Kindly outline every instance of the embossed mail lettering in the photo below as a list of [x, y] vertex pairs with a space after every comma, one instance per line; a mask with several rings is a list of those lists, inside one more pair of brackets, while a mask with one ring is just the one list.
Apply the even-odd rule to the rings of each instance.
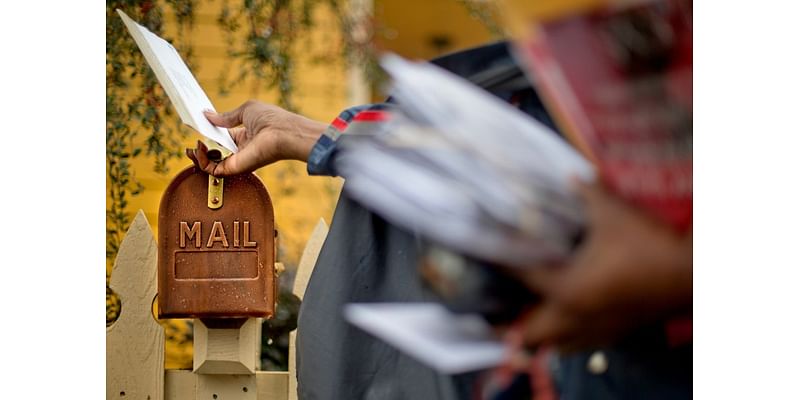
[[[214, 221], [208, 234], [207, 241], [202, 241], [203, 230], [202, 221], [197, 221], [193, 222], [190, 229], [188, 221], [180, 221], [180, 235], [179, 244], [180, 248], [186, 248], [188, 242], [194, 242], [194, 248], [201, 248], [201, 244], [205, 242], [205, 248], [212, 248], [219, 243], [223, 248], [227, 248], [231, 247], [225, 229], [225, 225], [220, 221]], [[250, 221], [244, 221], [240, 225], [240, 221], [233, 221], [232, 228], [233, 232], [233, 248], [250, 248], [257, 247], [257, 241], [250, 241]]]
[[220, 241], [225, 248], [229, 247], [229, 245], [221, 222], [215, 221], [213, 224], [211, 233], [207, 242], [206, 247], [211, 248], [216, 241]]
[[185, 249], [186, 245], [186, 237], [190, 240], [194, 237], [195, 239], [195, 247], [200, 247], [201, 234], [200, 236], [201, 222], [194, 222], [190, 231], [187, 222], [181, 220], [180, 225], [180, 247]]

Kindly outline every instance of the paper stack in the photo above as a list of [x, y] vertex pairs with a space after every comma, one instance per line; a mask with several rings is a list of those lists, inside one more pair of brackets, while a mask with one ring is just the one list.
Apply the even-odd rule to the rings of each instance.
[[593, 166], [554, 132], [534, 119], [461, 78], [428, 63], [412, 63], [395, 56], [385, 56], [381, 64], [394, 80], [392, 94], [399, 108], [386, 129], [377, 134], [343, 138], [340, 155], [336, 159], [336, 169], [347, 181], [346, 189], [348, 194], [391, 222], [459, 252], [488, 261], [514, 266], [525, 266], [566, 256], [574, 239], [584, 224], [581, 204], [571, 189], [570, 181], [573, 177], [586, 181], [594, 179]]
[[423, 363], [444, 374], [455, 374], [492, 367], [501, 363], [509, 357], [509, 351], [503, 344], [492, 337], [490, 328], [480, 317], [473, 315], [459, 315], [451, 313], [441, 305], [436, 303], [384, 303], [360, 304], [348, 304], [344, 311], [345, 317], [348, 321], [370, 333], [379, 337]]
[[238, 152], [238, 148], [226, 129], [212, 125], [203, 114], [203, 110], [214, 110], [212, 103], [176, 50], [170, 43], [153, 33], [143, 26], [138, 24], [117, 8], [117, 11], [159, 82], [164, 89], [184, 124], [188, 125], [207, 138], [216, 142], [233, 153]]

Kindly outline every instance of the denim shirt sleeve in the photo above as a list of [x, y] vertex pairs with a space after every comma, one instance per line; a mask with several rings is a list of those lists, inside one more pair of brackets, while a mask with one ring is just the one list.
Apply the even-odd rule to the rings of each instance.
[[338, 140], [342, 135], [346, 134], [347, 128], [356, 116], [363, 111], [378, 110], [382, 110], [387, 108], [386, 103], [380, 103], [376, 104], [369, 104], [356, 106], [346, 109], [340, 113], [326, 129], [313, 147], [307, 160], [307, 170], [309, 175], [338, 176], [333, 167], [333, 160], [336, 154]]

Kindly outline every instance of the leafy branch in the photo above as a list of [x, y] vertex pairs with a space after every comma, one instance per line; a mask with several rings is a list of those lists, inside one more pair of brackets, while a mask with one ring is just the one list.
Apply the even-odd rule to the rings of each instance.
[[[170, 160], [180, 156], [180, 142], [188, 133], [174, 113], [165, 94], [115, 10], [120, 9], [153, 32], [163, 37], [163, 6], [155, 1], [109, 0], [106, 4], [106, 158], [108, 201], [106, 212], [106, 258], [107, 304], [110, 291], [108, 285], [111, 264], [115, 258], [122, 240], [132, 218], [132, 214], [128, 209], [128, 199], [141, 193], [145, 188], [136, 177], [131, 165], [134, 158], [144, 155], [154, 158], [154, 171], [165, 175], [168, 171], [167, 165]], [[166, 5], [172, 8], [177, 20], [179, 32], [187, 32], [193, 21], [194, 0], [166, 0]], [[115, 307], [107, 308], [107, 323], [115, 318]], [[191, 52], [185, 51], [187, 58], [191, 61]]]

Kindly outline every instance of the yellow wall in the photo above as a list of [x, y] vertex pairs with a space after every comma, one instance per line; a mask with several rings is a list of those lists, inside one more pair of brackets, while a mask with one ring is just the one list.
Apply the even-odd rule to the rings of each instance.
[[[256, 171], [266, 186], [274, 203], [276, 226], [279, 232], [279, 260], [292, 269], [297, 263], [305, 242], [320, 217], [329, 223], [341, 188], [341, 180], [325, 177], [308, 177], [304, 162], [284, 161]], [[343, 64], [318, 65], [311, 62], [309, 54], [317, 54], [328, 44], [336, 41], [337, 29], [326, 10], [320, 8], [315, 16], [316, 27], [308, 43], [300, 41], [300, 50], [296, 57], [294, 102], [304, 115], [327, 123], [347, 106], [347, 72]], [[195, 12], [195, 22], [190, 40], [194, 48], [193, 71], [218, 111], [227, 111], [252, 98], [267, 102], [277, 102], [277, 92], [266, 92], [263, 86], [252, 80], [248, 80], [224, 97], [219, 94], [218, 77], [223, 68], [232, 68], [226, 52], [224, 37], [216, 22], [222, 1], [200, 1]], [[145, 188], [144, 192], [129, 200], [129, 210], [134, 212], [140, 208], [144, 211], [153, 231], [157, 236], [158, 207], [162, 193], [175, 174], [192, 163], [186, 157], [169, 163], [170, 173], [165, 176], [152, 171], [153, 159], [145, 156], [133, 160], [132, 169]], [[188, 368], [192, 364], [191, 344], [180, 345], [168, 338], [166, 357], [166, 368]], [[164, 325], [168, 335], [185, 336], [191, 331], [183, 320]], [[165, 17], [166, 36], [176, 37], [174, 18], [168, 13]], [[185, 147], [194, 147], [200, 135], [190, 129], [191, 133], [185, 141]]]
[[[375, 0], [374, 10], [375, 18], [383, 34], [378, 37], [381, 48], [412, 59], [429, 59], [447, 53], [483, 44], [493, 40], [488, 30], [477, 17], [472, 17], [461, 0]], [[448, 44], [443, 46], [436, 45], [436, 38], [448, 38]]]

